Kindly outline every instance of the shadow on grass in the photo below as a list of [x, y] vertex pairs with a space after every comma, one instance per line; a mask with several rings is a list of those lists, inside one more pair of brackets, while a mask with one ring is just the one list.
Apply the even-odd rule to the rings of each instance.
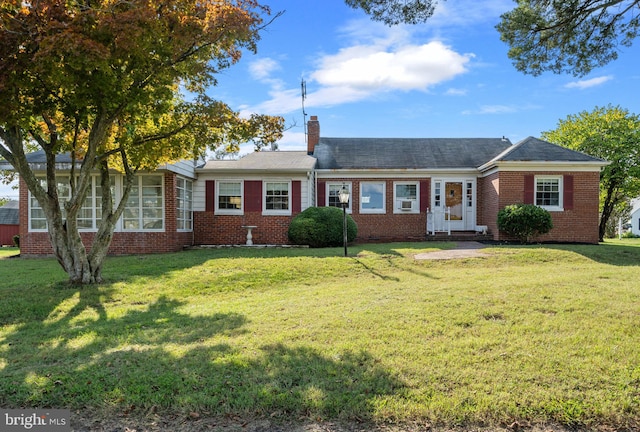
[[116, 301], [112, 291], [93, 287], [78, 291], [66, 290], [57, 301], [44, 302], [38, 311], [32, 311], [10, 330], [5, 328], [0, 344], [0, 407], [44, 407], [78, 409], [109, 414], [157, 412], [178, 413], [198, 412], [209, 415], [307, 416], [352, 419], [367, 419], [373, 416], [376, 398], [403, 392], [403, 384], [389, 372], [380, 367], [379, 361], [366, 352], [346, 352], [330, 355], [305, 346], [278, 344], [251, 349], [236, 344], [234, 337], [249, 331], [247, 317], [233, 312], [194, 316], [180, 312], [183, 302], [163, 297], [148, 305], [141, 305], [118, 316], [105, 304]]
[[545, 244], [535, 247], [545, 248], [549, 248], [577, 253], [589, 259], [599, 263], [617, 266], [636, 266], [640, 265], [640, 246], [629, 246], [618, 243], [602, 243], [598, 245], [554, 244]]

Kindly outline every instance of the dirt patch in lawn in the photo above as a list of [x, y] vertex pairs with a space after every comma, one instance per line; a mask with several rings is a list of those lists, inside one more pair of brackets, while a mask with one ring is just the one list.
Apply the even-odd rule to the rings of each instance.
[[471, 241], [466, 241], [464, 242], [457, 242], [455, 247], [451, 249], [429, 252], [422, 253], [414, 255], [415, 260], [445, 260], [450, 259], [473, 258], [490, 256], [486, 253], [480, 251], [486, 246], [482, 243]]

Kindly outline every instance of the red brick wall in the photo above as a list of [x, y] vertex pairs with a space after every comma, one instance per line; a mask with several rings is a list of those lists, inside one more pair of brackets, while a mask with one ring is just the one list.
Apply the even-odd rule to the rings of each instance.
[[[165, 232], [115, 232], [109, 250], [110, 255], [161, 253], [183, 250], [184, 245], [193, 245], [193, 232], [177, 232], [176, 207], [176, 175], [172, 173], [166, 173], [164, 178], [165, 194]], [[49, 255], [53, 254], [48, 234], [44, 232], [28, 232], [28, 194], [26, 186], [21, 179], [20, 188], [20, 247], [22, 256], [34, 256]], [[85, 245], [89, 249], [95, 235], [95, 232], [82, 232], [81, 236]]]
[[[352, 194], [351, 215], [358, 227], [358, 234], [356, 240], [361, 242], [372, 241], [397, 240], [408, 240], [423, 239], [426, 235], [426, 212], [412, 213], [394, 213], [394, 181], [430, 181], [430, 179], [418, 178], [389, 179], [351, 179], [352, 185]], [[360, 183], [369, 181], [385, 181], [385, 200], [386, 214], [359, 213], [360, 201]], [[422, 201], [419, 206], [424, 207]]]
[[290, 244], [287, 235], [289, 224], [294, 216], [263, 216], [261, 212], [247, 212], [243, 215], [216, 215], [211, 212], [194, 212], [194, 235], [196, 239], [196, 244], [205, 245], [237, 245], [246, 243], [247, 230], [241, 226], [257, 226], [252, 231], [254, 245], [277, 245]]
[[524, 179], [526, 175], [572, 175], [574, 184], [573, 193], [573, 208], [551, 212], [554, 228], [547, 234], [538, 238], [537, 241], [546, 242], [565, 242], [598, 243], [599, 203], [599, 172], [567, 172], [563, 173], [538, 171], [540, 172], [500, 172], [481, 179], [482, 198], [478, 224], [489, 226], [495, 240], [510, 240], [505, 234], [498, 231], [496, 222], [498, 211], [508, 205], [524, 202]]

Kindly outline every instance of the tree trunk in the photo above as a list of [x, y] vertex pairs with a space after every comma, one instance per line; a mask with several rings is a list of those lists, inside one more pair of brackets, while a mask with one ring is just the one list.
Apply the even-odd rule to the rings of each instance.
[[617, 185], [612, 182], [608, 184], [607, 190], [602, 209], [599, 226], [599, 241], [603, 243], [606, 230], [607, 223], [613, 212], [618, 199], [617, 196]]

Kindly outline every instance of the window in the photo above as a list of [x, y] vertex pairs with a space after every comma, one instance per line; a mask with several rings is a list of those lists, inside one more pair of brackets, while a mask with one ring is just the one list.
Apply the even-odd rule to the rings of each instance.
[[339, 193], [344, 185], [349, 192], [350, 199], [347, 205], [347, 211], [350, 211], [351, 207], [351, 183], [327, 183], [327, 200], [326, 205], [331, 207], [335, 207], [342, 208], [339, 198]]
[[468, 181], [466, 183], [466, 199], [467, 207], [469, 208], [473, 207], [473, 183]]
[[[78, 229], [82, 231], [92, 230], [96, 230], [102, 215], [101, 203], [102, 197], [102, 190], [99, 176], [92, 176], [90, 185], [83, 203], [77, 217]], [[35, 197], [30, 196], [30, 229], [34, 231], [41, 231], [47, 230], [47, 221], [43, 210]], [[69, 200], [71, 196], [71, 190], [68, 176], [59, 176], [57, 179], [57, 186], [62, 218], [66, 217], [64, 206], [65, 202]], [[111, 175], [112, 193], [112, 197], [115, 192], [115, 179]], [[46, 189], [46, 179], [39, 178], [42, 186]]]
[[264, 209], [265, 213], [278, 214], [290, 214], [290, 182], [264, 182]]
[[562, 210], [563, 205], [562, 200], [562, 177], [536, 177], [535, 182], [535, 204], [548, 210]]
[[418, 213], [419, 209], [418, 198], [419, 190], [417, 182], [411, 182], [407, 183], [396, 182], [394, 185], [394, 203], [395, 201], [394, 213]]
[[[47, 230], [47, 222], [46, 217], [44, 211], [35, 197], [30, 194], [29, 206], [30, 224], [30, 229], [36, 231], [41, 231]], [[46, 189], [46, 179], [42, 178], [38, 178], [42, 187]], [[62, 196], [59, 191], [59, 198], [62, 202]], [[61, 202], [61, 207], [64, 215], [64, 208]], [[57, 181], [60, 182], [60, 179]]]
[[191, 231], [193, 227], [193, 213], [192, 209], [193, 197], [193, 182], [190, 180], [178, 177], [177, 180], [177, 202], [176, 206], [177, 218], [177, 229], [183, 231]]
[[441, 190], [442, 186], [441, 185], [441, 181], [438, 181], [434, 182], [434, 207], [441, 207], [442, 203], [441, 196]]
[[243, 182], [239, 181], [217, 181], [217, 189], [216, 213], [223, 214], [242, 214], [243, 208]]
[[137, 181], [132, 188], [124, 210], [123, 219], [123, 230], [161, 230], [164, 228], [163, 191], [163, 177], [159, 175], [147, 175], [136, 178]]
[[362, 182], [360, 185], [360, 213], [377, 213], [382, 214], [386, 212], [385, 201], [385, 182]]

